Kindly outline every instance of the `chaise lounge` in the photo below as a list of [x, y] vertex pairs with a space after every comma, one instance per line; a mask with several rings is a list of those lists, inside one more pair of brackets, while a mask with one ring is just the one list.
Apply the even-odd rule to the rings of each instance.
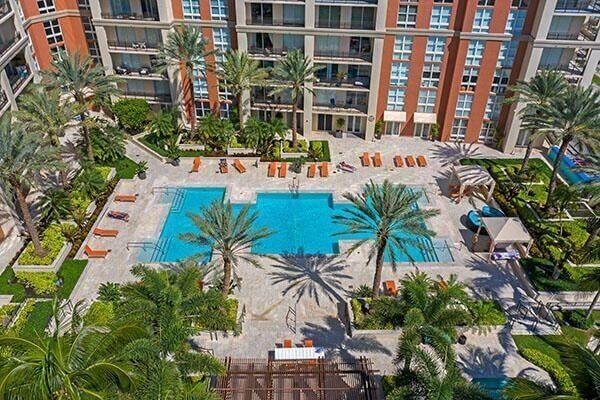
[[219, 170], [221, 174], [226, 174], [228, 173], [228, 169], [227, 160], [225, 159], [220, 159], [219, 164]]
[[285, 178], [287, 174], [287, 164], [286, 162], [282, 162], [279, 171], [279, 178]]
[[423, 155], [419, 155], [416, 160], [419, 167], [425, 167], [427, 166], [427, 162], [424, 156]]
[[397, 168], [400, 168], [404, 166], [404, 162], [402, 157], [400, 155], [396, 155], [394, 158], [394, 163]]
[[105, 258], [111, 250], [97, 250], [93, 249], [88, 245], [86, 245], [84, 249], [84, 253], [86, 254], [88, 258]]
[[108, 229], [96, 228], [92, 231], [95, 236], [104, 237], [115, 237], [118, 235], [119, 231], [114, 229]]
[[307, 177], [310, 178], [314, 178], [316, 174], [316, 164], [310, 164], [308, 167]]
[[192, 169], [191, 171], [192, 173], [196, 173], [199, 172], [199, 169], [201, 165], [201, 161], [200, 157], [195, 157], [193, 163]]
[[411, 155], [410, 155], [406, 157], [406, 165], [409, 167], [415, 167], [416, 165], [414, 157]]
[[136, 194], [131, 195], [127, 194], [117, 194], [114, 200], [117, 202], [135, 202], [137, 199], [138, 195]]
[[396, 296], [398, 292], [395, 282], [392, 280], [386, 280], [388, 281], [384, 281], [384, 293], [395, 297]]
[[246, 169], [239, 159], [235, 159], [233, 163], [235, 169], [241, 174], [245, 173], [246, 171]]
[[270, 177], [275, 177], [275, 176], [277, 169], [277, 163], [275, 162], [271, 162], [268, 167], [267, 176]]
[[328, 177], [328, 163], [323, 161], [320, 167], [320, 173], [321, 177]]
[[361, 161], [363, 167], [369, 167], [370, 165], [370, 157], [368, 152], [366, 152], [360, 157]]
[[376, 152], [373, 158], [373, 161], [374, 167], [381, 167], [382, 165], [382, 161], [381, 154], [380, 152]]

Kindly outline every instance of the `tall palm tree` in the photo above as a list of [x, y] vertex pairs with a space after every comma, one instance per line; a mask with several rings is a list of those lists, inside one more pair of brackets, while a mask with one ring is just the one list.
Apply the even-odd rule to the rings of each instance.
[[7, 115], [0, 122], [0, 182], [3, 186], [6, 194], [14, 193], [19, 210], [34, 247], [36, 254], [40, 256], [46, 255], [47, 251], [42, 247], [38, 232], [29, 209], [26, 198], [29, 188], [33, 187], [35, 174], [42, 170], [49, 171], [59, 169], [61, 165], [57, 149], [50, 146], [44, 146], [39, 135], [33, 132], [28, 132], [19, 124], [11, 122], [11, 116]]
[[586, 318], [590, 318], [600, 298], [600, 269], [596, 268], [592, 268], [584, 275], [581, 281], [582, 288], [587, 289], [595, 290], [596, 293], [588, 309], [586, 314]]
[[[104, 98], [119, 95], [120, 91], [116, 85], [121, 80], [114, 75], [106, 75], [102, 66], [95, 64], [89, 56], [83, 56], [77, 52], [72, 54], [60, 51], [52, 60], [52, 68], [45, 72], [45, 79], [47, 86], [55, 88], [59, 87], [70, 94], [80, 106], [78, 113], [81, 122], [85, 121], [90, 100], [94, 97]], [[86, 154], [88, 159], [94, 161], [94, 154], [92, 145], [89, 134], [89, 127], [82, 123], [81, 130]]]
[[436, 234], [425, 227], [424, 221], [438, 214], [438, 210], [422, 210], [414, 206], [420, 197], [420, 193], [415, 193], [403, 185], [396, 185], [386, 180], [381, 184], [375, 184], [372, 180], [367, 184], [361, 194], [346, 193], [343, 197], [351, 203], [351, 207], [346, 209], [340, 214], [334, 216], [334, 222], [341, 225], [346, 229], [338, 234], [359, 234], [365, 236], [354, 243], [347, 252], [351, 253], [369, 242], [368, 264], [375, 257], [375, 271], [372, 289], [374, 298], [379, 295], [384, 258], [386, 254], [394, 267], [399, 252], [410, 258], [409, 249], [414, 247], [421, 248], [421, 239], [432, 237]]
[[559, 71], [545, 70], [540, 72], [528, 82], [520, 81], [509, 89], [516, 95], [505, 99], [509, 103], [518, 103], [525, 104], [519, 113], [525, 127], [530, 130], [528, 141], [527, 149], [523, 159], [519, 174], [523, 174], [527, 168], [528, 162], [532, 152], [534, 143], [545, 136], [547, 132], [539, 129], [532, 118], [541, 113], [548, 105], [550, 100], [561, 95], [565, 89], [567, 83], [563, 75]]
[[276, 61], [271, 73], [272, 77], [279, 86], [274, 88], [269, 95], [273, 95], [287, 90], [291, 90], [292, 112], [292, 143], [293, 147], [297, 147], [298, 143], [297, 136], [297, 119], [298, 101], [300, 97], [305, 91], [314, 94], [313, 90], [307, 87], [305, 83], [310, 83], [315, 82], [314, 73], [320, 69], [314, 66], [311, 59], [303, 54], [301, 51], [296, 49], [290, 52], [284, 57]]
[[182, 84], [182, 91], [184, 94], [184, 101], [188, 100], [186, 105], [184, 102], [184, 107], [193, 132], [195, 130], [196, 122], [195, 100], [194, 87], [194, 68], [203, 65], [205, 57], [215, 53], [207, 49], [208, 43], [202, 36], [201, 30], [195, 26], [181, 24], [168, 34], [166, 42], [161, 47], [158, 54], [158, 58], [159, 62], [157, 66], [159, 71], [165, 72], [170, 68], [177, 68], [181, 74]]
[[600, 94], [592, 87], [585, 89], [581, 87], [568, 85], [563, 95], [551, 99], [544, 112], [532, 119], [541, 129], [546, 129], [550, 138], [556, 143], [561, 143], [553, 165], [553, 170], [546, 201], [546, 207], [551, 206], [552, 197], [556, 188], [560, 165], [570, 144], [576, 140], [580, 142], [589, 144], [594, 149], [600, 142], [600, 136], [598, 132], [600, 125]]
[[244, 112], [245, 106], [242, 99], [245, 91], [250, 90], [253, 86], [262, 85], [267, 77], [269, 72], [260, 66], [260, 62], [249, 57], [248, 53], [237, 50], [233, 50], [225, 53], [223, 62], [219, 66], [217, 71], [221, 85], [227, 87], [236, 98], [238, 106], [238, 115], [240, 131], [244, 130]]
[[258, 266], [257, 262], [250, 252], [253, 245], [272, 234], [270, 230], [265, 227], [254, 227], [259, 214], [251, 211], [250, 207], [244, 207], [238, 212], [234, 212], [230, 203], [225, 204], [220, 201], [215, 201], [207, 207], [203, 207], [200, 214], [189, 213], [188, 215], [198, 232], [194, 233], [187, 233], [180, 236], [182, 240], [202, 246], [208, 246], [214, 258], [218, 259], [223, 263], [224, 277], [222, 291], [223, 295], [228, 296], [234, 268], [241, 261], [248, 262], [253, 265]]

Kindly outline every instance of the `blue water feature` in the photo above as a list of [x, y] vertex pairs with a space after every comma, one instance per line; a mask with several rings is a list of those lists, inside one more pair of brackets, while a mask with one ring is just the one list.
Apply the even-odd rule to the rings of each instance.
[[507, 378], [501, 377], [493, 378], [473, 378], [472, 382], [479, 385], [480, 387], [489, 392], [492, 398], [500, 400], [505, 399], [502, 395], [502, 391], [506, 386], [508, 382]]
[[[600, 176], [592, 176], [583, 171], [579, 171], [575, 170], [576, 166], [575, 162], [569, 157], [566, 153], [561, 162], [559, 167], [559, 171], [560, 175], [564, 178], [566, 182], [573, 185], [580, 183], [586, 183], [594, 181], [600, 180]], [[553, 146], [548, 153], [547, 156], [551, 163], [555, 162], [558, 152], [559, 148], [557, 146]]]
[[[333, 215], [342, 213], [347, 204], [334, 203], [331, 193], [258, 193], [257, 202], [250, 207], [259, 214], [255, 225], [268, 227], [274, 234], [256, 243], [251, 252], [258, 254], [287, 254], [304, 255], [335, 254], [339, 253], [338, 241], [358, 239], [356, 235], [335, 235], [344, 228], [333, 222]], [[225, 188], [182, 188], [177, 195], [169, 194], [172, 205], [154, 250], [141, 252], [139, 262], [177, 262], [203, 253], [205, 257], [199, 257], [205, 261], [210, 253], [210, 249], [182, 241], [178, 236], [183, 233], [197, 232], [187, 213], [201, 213], [201, 209], [216, 200], [223, 201], [225, 194]], [[411, 247], [408, 251], [412, 259], [418, 262], [452, 262], [453, 258], [445, 241], [418, 238], [422, 246]], [[397, 262], [408, 262], [408, 257], [403, 254], [397, 254]], [[233, 210], [238, 210], [244, 205], [235, 205]], [[418, 203], [425, 200], [423, 195]]]

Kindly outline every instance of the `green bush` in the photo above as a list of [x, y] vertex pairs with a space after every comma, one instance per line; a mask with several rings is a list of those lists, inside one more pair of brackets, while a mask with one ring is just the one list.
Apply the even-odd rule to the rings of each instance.
[[[402, 305], [398, 299], [390, 297], [380, 297], [371, 300], [367, 299], [369, 306], [369, 313], [363, 314], [358, 301], [358, 309], [364, 318], [357, 320], [355, 313], [355, 326], [357, 329], [376, 330], [384, 330], [393, 329], [401, 326], [403, 315]], [[357, 305], [353, 305], [353, 311], [355, 306]]]
[[17, 310], [18, 307], [17, 304], [6, 304], [1, 306], [0, 307], [0, 334], [4, 334], [6, 330], [4, 324], [9, 322], [12, 318]]
[[582, 329], [586, 330], [591, 328], [594, 324], [593, 318], [586, 318], [586, 312], [581, 310], [570, 310], [564, 312], [564, 320], [570, 325], [576, 328]]
[[357, 329], [362, 326], [364, 318], [364, 314], [362, 311], [362, 307], [360, 302], [356, 298], [352, 298], [350, 301], [351, 307], [354, 317], [354, 323]]
[[83, 321], [84, 325], [89, 326], [108, 326], [115, 318], [114, 306], [112, 302], [94, 301], [90, 306], [83, 317]]
[[54, 272], [28, 272], [18, 271], [15, 275], [18, 280], [27, 288], [31, 289], [36, 295], [45, 296], [54, 294], [58, 288], [56, 284], [57, 276]]
[[577, 390], [571, 378], [563, 366], [557, 362], [557, 361], [543, 353], [531, 348], [527, 348], [520, 351], [523, 357], [537, 366], [548, 372], [560, 390], [573, 395], [577, 395]]
[[82, 212], [86, 210], [89, 205], [92, 201], [91, 199], [83, 194], [78, 190], [73, 190], [70, 195], [70, 204], [71, 210], [79, 210]]
[[111, 171], [111, 167], [103, 166], [94, 166], [95, 169], [103, 179], [106, 182]]
[[120, 127], [126, 130], [130, 134], [134, 135], [143, 131], [148, 122], [148, 116], [150, 111], [150, 107], [147, 101], [143, 99], [122, 99], [113, 104], [113, 111], [118, 121]]
[[17, 317], [9, 329], [9, 333], [16, 336], [20, 334], [23, 328], [26, 323], [30, 313], [32, 312], [36, 303], [35, 299], [27, 299], [21, 309]]
[[506, 324], [506, 317], [504, 313], [496, 302], [491, 300], [487, 301], [481, 300], [469, 302], [467, 306], [473, 317], [474, 323], [479, 326], [483, 326], [494, 325], [494, 326]]
[[40, 257], [35, 254], [35, 250], [33, 244], [29, 243], [17, 261], [21, 265], [50, 265], [55, 260], [66, 241], [65, 237], [62, 233], [59, 225], [53, 224], [48, 227], [42, 235], [41, 243], [43, 248], [48, 252], [44, 257]]
[[307, 152], [308, 150], [308, 145], [309, 145], [307, 140], [299, 140], [298, 142], [298, 146], [295, 148], [292, 147], [292, 142], [289, 140], [285, 140], [283, 143], [283, 151], [287, 153]]

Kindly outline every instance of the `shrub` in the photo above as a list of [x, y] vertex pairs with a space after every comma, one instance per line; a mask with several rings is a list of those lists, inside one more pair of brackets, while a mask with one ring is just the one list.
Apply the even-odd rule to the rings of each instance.
[[118, 120], [119, 126], [126, 130], [128, 133], [133, 135], [142, 132], [146, 126], [148, 121], [148, 115], [150, 111], [150, 107], [147, 101], [143, 99], [121, 99], [113, 105], [113, 111]]
[[19, 271], [15, 273], [16, 278], [26, 287], [34, 291], [35, 294], [43, 296], [54, 294], [58, 288], [56, 284], [57, 280], [57, 275], [53, 272], [29, 272]]
[[537, 366], [548, 372], [559, 388], [563, 391], [570, 394], [575, 395], [577, 394], [577, 390], [570, 376], [562, 365], [552, 358], [532, 348], [527, 348], [520, 350], [523, 357]]
[[572, 310], [574, 311], [569, 310], [564, 312], [564, 320], [570, 325], [576, 328], [582, 329], [586, 330], [591, 328], [594, 324], [593, 318], [586, 318], [586, 312], [581, 310]]
[[81, 193], [81, 195], [86, 197], [92, 199], [96, 197], [102, 192], [106, 189], [106, 183], [104, 178], [99, 170], [93, 167], [84, 167], [84, 168], [75, 180], [74, 184], [77, 191]]
[[49, 226], [43, 234], [41, 239], [42, 247], [49, 252], [44, 257], [40, 257], [35, 254], [35, 250], [33, 244], [29, 243], [17, 261], [21, 265], [50, 265], [55, 260], [66, 241], [66, 240], [58, 224], [54, 224]]
[[496, 302], [489, 300], [491, 301], [477, 300], [479, 301], [469, 302], [467, 306], [473, 317], [474, 323], [479, 326], [494, 325], [504, 325], [506, 322], [506, 317], [504, 313]]
[[91, 199], [83, 194], [78, 190], [73, 190], [70, 195], [70, 207], [71, 211], [76, 210], [85, 211], [91, 202]]
[[364, 319], [359, 323], [355, 322], [356, 329], [392, 329], [401, 325], [403, 315], [402, 306], [398, 299], [390, 297], [380, 297], [370, 301], [369, 306], [369, 311], [364, 315]]
[[354, 316], [354, 323], [357, 329], [360, 329], [363, 323], [364, 318], [364, 314], [362, 311], [362, 307], [360, 301], [353, 297], [350, 301], [351, 308]]
[[83, 317], [83, 321], [84, 325], [89, 326], [108, 326], [115, 319], [114, 306], [111, 302], [96, 301], [92, 303]]
[[35, 299], [27, 299], [21, 309], [17, 317], [12, 324], [9, 329], [9, 333], [16, 336], [20, 334], [23, 328], [27, 321], [29, 315], [32, 311], [36, 303]]
[[120, 285], [117, 283], [108, 282], [106, 283], [102, 283], [98, 291], [98, 296], [99, 300], [107, 302], [109, 301], [111, 302], [119, 300], [121, 296], [120, 289]]
[[372, 288], [365, 284], [363, 284], [351, 291], [351, 297], [356, 298], [367, 298], [371, 297], [372, 293]]
[[6, 328], [5, 324], [9, 324], [8, 323], [14, 315], [17, 309], [17, 305], [15, 304], [7, 304], [0, 306], [0, 334], [4, 333]]
[[298, 142], [298, 146], [295, 148], [292, 147], [292, 142], [286, 139], [283, 143], [283, 151], [287, 153], [300, 152], [307, 152], [308, 150], [308, 141], [306, 140], [299, 140]]

